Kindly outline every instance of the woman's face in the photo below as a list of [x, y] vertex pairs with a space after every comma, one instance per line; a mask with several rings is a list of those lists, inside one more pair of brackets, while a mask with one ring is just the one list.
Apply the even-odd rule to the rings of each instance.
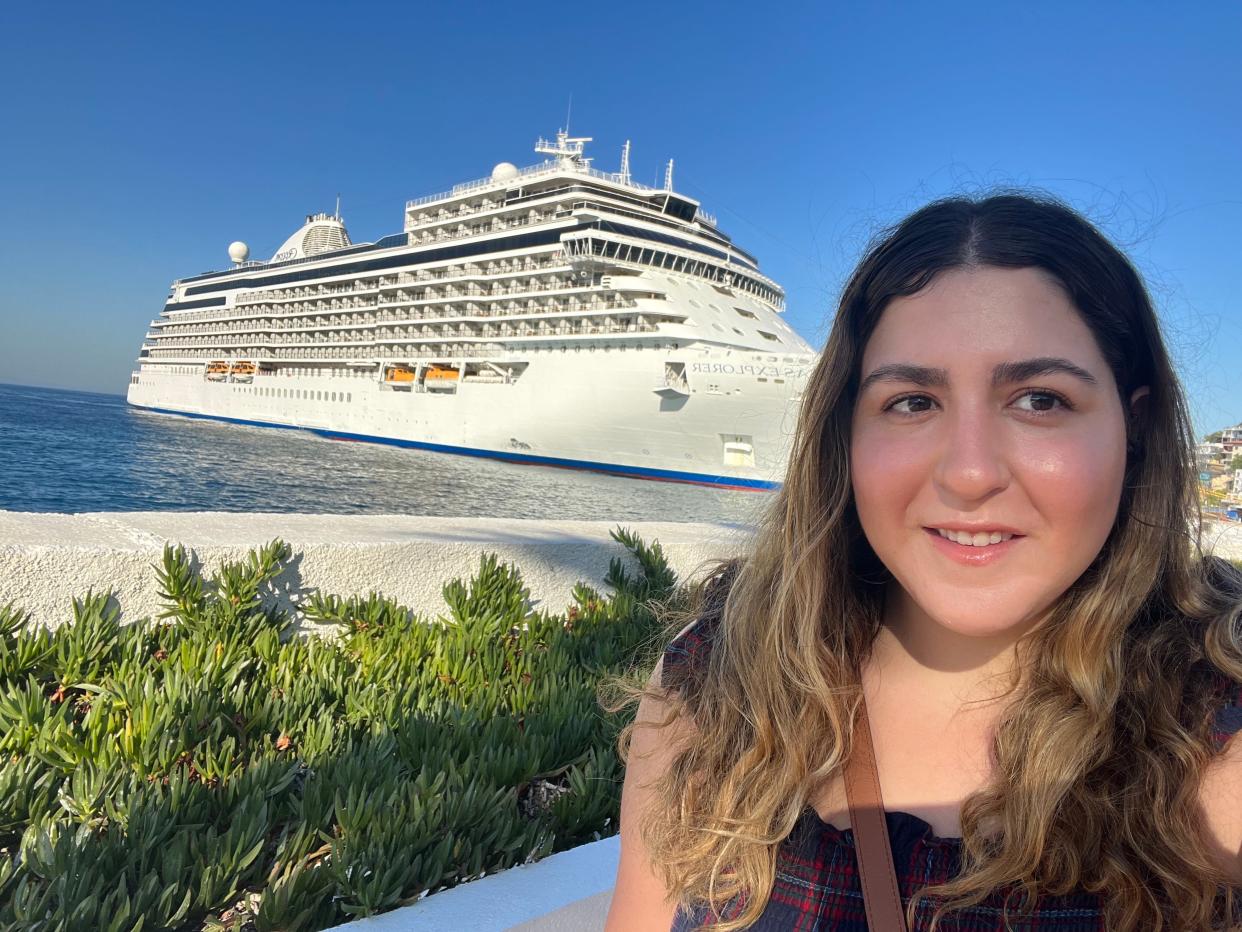
[[1104, 544], [1117, 514], [1126, 459], [1126, 417], [1110, 370], [1086, 325], [1055, 280], [1038, 270], [985, 268], [944, 272], [918, 294], [892, 300], [865, 348], [851, 437], [851, 473], [857, 511], [868, 542], [902, 588], [905, 610], [916, 609], [942, 627], [971, 636], [1015, 635], [1035, 623], [1092, 562]]

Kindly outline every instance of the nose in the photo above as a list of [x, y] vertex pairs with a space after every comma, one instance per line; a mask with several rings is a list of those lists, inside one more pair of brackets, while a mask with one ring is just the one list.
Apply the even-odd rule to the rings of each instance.
[[951, 504], [961, 506], [986, 500], [1006, 487], [1011, 481], [1000, 420], [990, 415], [986, 405], [959, 406], [950, 412], [943, 422], [947, 427], [933, 475], [941, 495]]

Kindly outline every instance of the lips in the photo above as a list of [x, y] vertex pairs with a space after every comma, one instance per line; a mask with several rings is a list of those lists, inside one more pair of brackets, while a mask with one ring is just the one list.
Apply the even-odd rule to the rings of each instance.
[[982, 530], [973, 532], [967, 531], [960, 531], [942, 528], [935, 528], [941, 537], [962, 545], [979, 547], [991, 544], [998, 544], [1015, 536], [1014, 534], [997, 530]]
[[1025, 538], [1008, 528], [997, 527], [968, 529], [960, 528], [925, 527], [924, 531], [935, 549], [957, 563], [970, 566], [984, 566], [1000, 560]]

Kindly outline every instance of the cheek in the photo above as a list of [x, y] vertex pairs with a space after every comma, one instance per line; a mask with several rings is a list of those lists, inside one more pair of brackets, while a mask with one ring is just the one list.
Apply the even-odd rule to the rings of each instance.
[[926, 482], [932, 468], [928, 444], [907, 438], [885, 436], [880, 432], [862, 430], [855, 433], [851, 443], [850, 467], [856, 510], [864, 530], [875, 547], [886, 530], [900, 527], [908, 507]]
[[1115, 519], [1123, 482], [1125, 462], [1124, 435], [1110, 426], [1056, 438], [1038, 438], [1016, 444], [1013, 461], [1016, 475], [1051, 532], [1074, 542], [1077, 549], [1101, 546]]

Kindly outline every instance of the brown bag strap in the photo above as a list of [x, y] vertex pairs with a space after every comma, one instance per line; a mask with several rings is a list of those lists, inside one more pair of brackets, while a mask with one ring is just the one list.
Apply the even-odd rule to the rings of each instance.
[[871, 932], [906, 932], [906, 924], [889, 839], [865, 700], [860, 705], [852, 749], [844, 770], [844, 781], [868, 925]]

